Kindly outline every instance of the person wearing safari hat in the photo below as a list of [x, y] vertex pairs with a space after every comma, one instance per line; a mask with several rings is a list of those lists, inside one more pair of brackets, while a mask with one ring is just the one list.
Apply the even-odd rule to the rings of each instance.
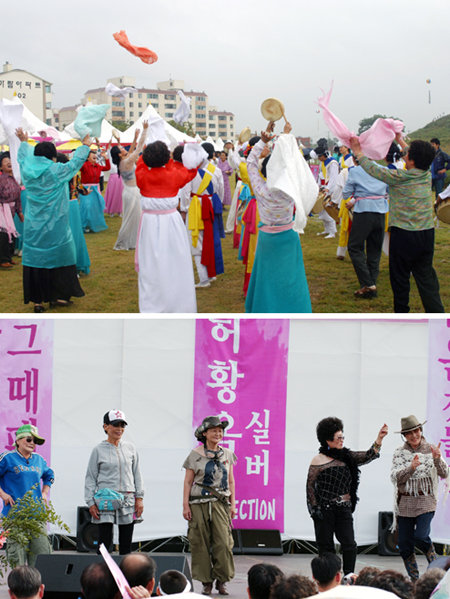
[[98, 550], [103, 543], [109, 551], [113, 538], [113, 524], [117, 523], [119, 530], [119, 554], [123, 555], [131, 553], [133, 529], [135, 521], [142, 521], [141, 517], [143, 512], [144, 483], [140, 470], [138, 452], [133, 444], [122, 439], [127, 423], [125, 413], [119, 410], [110, 410], [103, 416], [103, 428], [107, 438], [94, 448], [90, 457], [85, 478], [85, 499], [92, 517], [92, 523], [97, 524], [99, 533]]
[[439, 478], [450, 480], [449, 468], [441, 456], [440, 443], [436, 446], [428, 443], [423, 435], [423, 426], [426, 421], [420, 423], [416, 416], [411, 415], [401, 419], [401, 431], [395, 431], [403, 436], [405, 443], [394, 452], [391, 473], [391, 480], [394, 485], [396, 493], [396, 499], [394, 507], [394, 521], [392, 530], [398, 529], [398, 545], [400, 553], [411, 581], [415, 582], [420, 577], [415, 552], [415, 547], [419, 548], [425, 555], [429, 564], [437, 558], [430, 534], [431, 523], [436, 509]]
[[183, 516], [188, 522], [188, 538], [191, 546], [192, 564], [192, 577], [203, 583], [202, 594], [210, 596], [215, 580], [217, 592], [222, 595], [229, 595], [225, 583], [234, 578], [235, 570], [232, 551], [233, 541], [231, 529], [232, 521], [236, 514], [235, 493], [235, 485], [233, 467], [237, 459], [233, 452], [218, 445], [223, 438], [224, 430], [230, 423], [217, 416], [208, 416], [195, 431], [195, 436], [202, 444], [193, 449], [183, 464], [186, 470], [183, 494]]
[[[37, 500], [43, 499], [46, 503], [50, 488], [54, 481], [54, 473], [44, 458], [35, 452], [35, 446], [44, 444], [45, 439], [39, 436], [37, 427], [30, 424], [26, 424], [19, 427], [16, 432], [15, 449], [0, 454], [0, 497], [4, 505], [1, 515], [6, 516], [14, 504], [18, 501], [33, 487], [33, 497]], [[42, 533], [30, 541], [27, 547], [23, 547], [11, 539], [7, 542], [6, 555], [8, 563], [15, 566], [27, 564], [34, 567], [37, 554], [51, 554], [51, 546], [45, 528], [43, 528]], [[41, 490], [41, 479], [43, 483]]]

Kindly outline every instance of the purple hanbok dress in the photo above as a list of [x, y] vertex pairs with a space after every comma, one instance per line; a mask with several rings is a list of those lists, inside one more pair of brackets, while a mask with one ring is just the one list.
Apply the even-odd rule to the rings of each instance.
[[[223, 205], [231, 205], [231, 191], [230, 187], [229, 178], [233, 172], [232, 168], [226, 159], [223, 163], [220, 159], [217, 166], [222, 170], [224, 185], [224, 194]], [[227, 175], [227, 171], [231, 171], [231, 173]]]

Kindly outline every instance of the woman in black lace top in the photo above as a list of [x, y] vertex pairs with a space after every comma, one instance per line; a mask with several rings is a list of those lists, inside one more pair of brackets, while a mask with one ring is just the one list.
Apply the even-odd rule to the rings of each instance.
[[334, 417], [328, 417], [318, 423], [316, 431], [320, 443], [319, 454], [313, 458], [309, 469], [307, 483], [307, 503], [309, 512], [314, 521], [315, 534], [319, 553], [334, 552], [334, 534], [342, 547], [344, 574], [353, 573], [355, 565], [357, 550], [354, 534], [352, 514], [358, 501], [357, 492], [359, 481], [359, 465], [366, 464], [379, 457], [382, 441], [389, 431], [386, 424], [381, 428], [375, 441], [368, 451], [355, 452], [344, 447], [343, 421]]

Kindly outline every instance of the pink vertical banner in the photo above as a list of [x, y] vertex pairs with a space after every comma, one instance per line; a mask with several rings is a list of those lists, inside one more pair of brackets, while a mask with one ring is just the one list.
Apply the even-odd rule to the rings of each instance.
[[[446, 462], [450, 464], [450, 320], [445, 319], [429, 320], [429, 353], [427, 409], [425, 430], [427, 442], [437, 445], [440, 441], [442, 456]], [[441, 482], [438, 504], [432, 524], [432, 537], [445, 542], [450, 536], [450, 516], [449, 503], [444, 507], [441, 494], [449, 492]], [[416, 414], [420, 422], [424, 415]]]
[[229, 421], [222, 444], [234, 452], [238, 459], [235, 469], [237, 516], [234, 522], [236, 528], [284, 529], [284, 500], [285, 432], [288, 356], [289, 320], [251, 319], [210, 319], [196, 321], [193, 428], [198, 427], [204, 418], [211, 415], [217, 415]]
[[51, 450], [52, 390], [53, 368], [53, 321], [46, 319], [33, 320], [0, 319], [0, 452], [14, 449], [15, 434], [17, 429], [24, 424], [31, 424], [38, 427], [39, 433], [46, 441], [44, 445], [38, 447], [38, 452], [50, 465]]

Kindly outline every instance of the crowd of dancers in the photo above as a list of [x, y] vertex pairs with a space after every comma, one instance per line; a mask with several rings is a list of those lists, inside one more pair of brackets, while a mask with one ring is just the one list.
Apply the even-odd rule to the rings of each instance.
[[[0, 155], [0, 267], [5, 270], [14, 268], [14, 250], [22, 252], [24, 303], [34, 303], [34, 312], [44, 312], [47, 301], [53, 306], [65, 306], [84, 294], [78, 275], [89, 273], [91, 263], [84, 235], [108, 229], [104, 214], [123, 216], [114, 250], [135, 250], [135, 267], [139, 277], [139, 310], [144, 313], [196, 313], [196, 288], [208, 288], [225, 270], [221, 241], [229, 232], [239, 260], [243, 261], [243, 289], [247, 313], [309, 313], [312, 309], [300, 240], [309, 216], [314, 213], [323, 221], [325, 239], [334, 239], [340, 224], [336, 258], [343, 261], [348, 250], [359, 284], [355, 298], [370, 299], [378, 297], [377, 282], [382, 251], [389, 255], [389, 267], [395, 312], [409, 312], [410, 274], [414, 274], [425, 312], [444, 312], [433, 262], [434, 244], [434, 218], [431, 183], [436, 150], [429, 142], [414, 140], [409, 147], [398, 133], [385, 158], [386, 166], [378, 165], [364, 156], [356, 136], [349, 147], [340, 141], [333, 154], [322, 139], [313, 151], [300, 150], [288, 122], [280, 135], [275, 135], [273, 122], [260, 134], [243, 143], [226, 143], [223, 152], [216, 152], [211, 143], [180, 145], [170, 150], [162, 140], [146, 144], [148, 125], [145, 121], [141, 132], [137, 129], [132, 146], [126, 149], [119, 142], [104, 148], [87, 136], [70, 160], [49, 141], [38, 143], [33, 150], [25, 131], [16, 130], [21, 143], [17, 156], [23, 187], [14, 179], [9, 152]], [[108, 172], [109, 178], [104, 196], [102, 177]], [[230, 180], [237, 181], [232, 198]], [[193, 263], [199, 276], [196, 285]]]

